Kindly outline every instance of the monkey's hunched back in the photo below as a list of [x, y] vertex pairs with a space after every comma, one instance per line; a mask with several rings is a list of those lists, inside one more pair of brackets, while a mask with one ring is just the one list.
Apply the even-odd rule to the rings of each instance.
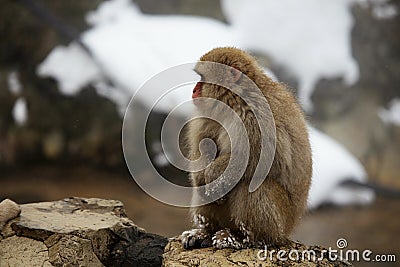
[[[279, 245], [285, 243], [294, 227], [305, 211], [312, 173], [311, 151], [304, 116], [295, 98], [283, 84], [271, 80], [258, 65], [253, 57], [241, 50], [229, 47], [214, 49], [202, 56], [200, 60], [221, 63], [235, 68], [239, 73], [226, 73], [226, 78], [239, 82], [243, 74], [250, 78], [259, 88], [270, 106], [275, 121], [276, 141], [275, 156], [270, 171], [261, 186], [255, 192], [249, 193], [249, 184], [259, 160], [261, 133], [254, 113], [251, 109], [238, 95], [227, 89], [213, 84], [201, 83], [195, 87], [196, 96], [208, 97], [222, 101], [235, 111], [243, 121], [249, 136], [250, 150], [247, 168], [240, 182], [222, 199], [207, 205], [192, 208], [194, 225], [193, 230], [182, 233], [182, 243], [187, 248], [213, 245], [218, 248], [230, 247], [239, 248], [260, 244], [270, 244]], [[230, 156], [231, 144], [226, 132], [218, 123], [205, 119], [197, 119], [190, 124], [187, 136], [190, 150], [190, 158], [195, 159], [200, 156], [199, 141], [205, 138], [211, 138], [217, 144], [217, 156], [211, 164], [204, 170], [190, 174], [192, 185], [197, 186], [207, 184], [218, 178], [226, 168]], [[193, 200], [195, 203], [198, 196], [194, 194]], [[268, 110], [257, 110], [256, 112], [268, 112]], [[202, 75], [200, 67], [198, 71]]]

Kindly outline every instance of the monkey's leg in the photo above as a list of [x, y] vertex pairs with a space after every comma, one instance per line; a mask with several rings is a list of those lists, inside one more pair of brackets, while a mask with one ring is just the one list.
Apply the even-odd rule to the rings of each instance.
[[208, 247], [212, 245], [210, 227], [210, 225], [206, 217], [200, 214], [195, 214], [193, 218], [193, 229], [183, 232], [181, 236], [181, 240], [182, 244], [185, 249], [195, 248]]
[[285, 188], [272, 179], [268, 179], [255, 191], [250, 193], [247, 186], [239, 187], [235, 189], [234, 198], [230, 198], [231, 212], [231, 218], [234, 222], [235, 226], [243, 236], [243, 242], [246, 246], [251, 247], [259, 246], [264, 244], [273, 245], [282, 245], [287, 243], [287, 237], [293, 227], [293, 219], [299, 216], [295, 211], [295, 206], [291, 203], [290, 198]]

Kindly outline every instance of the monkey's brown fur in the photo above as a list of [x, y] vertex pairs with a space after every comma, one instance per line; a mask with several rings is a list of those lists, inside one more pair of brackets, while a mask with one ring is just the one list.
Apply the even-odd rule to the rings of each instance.
[[[262, 185], [254, 192], [248, 192], [249, 184], [259, 159], [260, 149], [260, 131], [254, 115], [249, 106], [245, 104], [243, 100], [232, 92], [220, 86], [202, 83], [201, 96], [215, 98], [229, 105], [239, 116], [243, 121], [249, 136], [250, 146], [250, 153], [247, 168], [240, 182], [222, 200], [203, 206], [192, 208], [193, 216], [200, 215], [205, 217], [207, 223], [200, 227], [204, 237], [209, 236], [222, 229], [228, 228], [234, 233], [243, 233], [242, 225], [249, 232], [250, 244], [258, 243], [278, 245], [285, 243], [290, 233], [305, 211], [312, 173], [311, 151], [304, 116], [295, 98], [288, 90], [285, 85], [271, 80], [258, 65], [253, 57], [240, 49], [230, 48], [215, 48], [201, 57], [200, 61], [208, 61], [220, 63], [233, 67], [246, 75], [258, 86], [268, 103], [273, 114], [276, 130], [276, 152], [270, 171]], [[231, 145], [224, 129], [218, 124], [206, 119], [195, 119], [189, 126], [187, 137], [189, 143], [190, 155], [193, 160], [201, 155], [198, 148], [200, 140], [210, 137], [216, 144], [218, 149], [217, 156], [211, 165], [202, 171], [189, 174], [193, 186], [204, 185], [218, 178], [225, 169], [230, 156]], [[199, 228], [198, 222], [193, 227]], [[256, 112], [267, 112], [265, 109]], [[227, 80], [231, 73], [227, 73]]]

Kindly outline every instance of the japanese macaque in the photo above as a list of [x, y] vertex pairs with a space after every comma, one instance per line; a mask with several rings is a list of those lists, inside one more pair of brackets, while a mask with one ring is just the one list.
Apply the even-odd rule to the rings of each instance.
[[[254, 58], [245, 52], [235, 48], [228, 47], [214, 49], [202, 56], [195, 69], [203, 79], [194, 87], [192, 98], [204, 97], [216, 99], [228, 105], [241, 119], [247, 131], [250, 150], [246, 169], [240, 180], [228, 194], [214, 202], [206, 205], [193, 207], [191, 213], [193, 220], [193, 229], [182, 233], [181, 240], [184, 247], [188, 249], [198, 247], [233, 248], [237, 249], [262, 245], [273, 245], [278, 246], [287, 243], [290, 233], [299, 221], [306, 208], [312, 173], [312, 164], [310, 144], [304, 116], [300, 107], [295, 98], [285, 85], [271, 80], [259, 66]], [[249, 185], [259, 160], [261, 135], [260, 127], [256, 120], [255, 113], [270, 112], [266, 110], [252, 110], [243, 99], [232, 91], [218, 85], [204, 82], [208, 75], [212, 75], [212, 71], [207, 73], [198, 65], [202, 62], [215, 62], [233, 67], [235, 71], [229, 71], [223, 74], [224, 78], [239, 85], [245, 74], [261, 91], [259, 98], [265, 97], [274, 118], [276, 135], [276, 145], [275, 154], [270, 170], [262, 184], [253, 192], [249, 192]], [[194, 160], [200, 157], [199, 142], [207, 137], [215, 142], [217, 149], [216, 156], [206, 168], [200, 171], [190, 173], [190, 179], [193, 187], [206, 185], [218, 178], [227, 166], [232, 146], [224, 128], [214, 121], [204, 118], [199, 118], [191, 121], [188, 125], [187, 138], [190, 159]], [[208, 106], [197, 105], [196, 109], [207, 108], [209, 113], [213, 112], [212, 107]], [[252, 92], [246, 92], [246, 88], [241, 88], [244, 94]], [[196, 193], [192, 200], [196, 202]], [[223, 179], [231, 179], [224, 176]]]
[[0, 203], [0, 232], [6, 223], [8, 221], [15, 218], [16, 217], [20, 214], [21, 210], [18, 204], [8, 199], [6, 199], [1, 202]]

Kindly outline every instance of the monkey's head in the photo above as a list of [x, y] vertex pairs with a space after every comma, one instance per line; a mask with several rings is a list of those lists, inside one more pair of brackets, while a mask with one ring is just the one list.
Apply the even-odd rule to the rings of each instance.
[[[232, 101], [236, 98], [235, 94], [231, 90], [217, 84], [222, 84], [227, 85], [228, 88], [238, 88], [241, 83], [245, 82], [246, 79], [243, 79], [243, 75], [245, 75], [254, 81], [256, 77], [261, 71], [256, 62], [255, 59], [245, 52], [239, 49], [231, 47], [225, 47], [221, 48], [216, 48], [210, 51], [201, 57], [194, 70], [200, 75], [201, 79], [196, 85], [193, 91], [192, 98], [205, 97], [219, 100], [231, 106], [233, 103], [227, 103]], [[218, 64], [207, 64], [207, 62], [214, 62], [229, 66], [230, 68], [225, 67], [223, 68]]]

